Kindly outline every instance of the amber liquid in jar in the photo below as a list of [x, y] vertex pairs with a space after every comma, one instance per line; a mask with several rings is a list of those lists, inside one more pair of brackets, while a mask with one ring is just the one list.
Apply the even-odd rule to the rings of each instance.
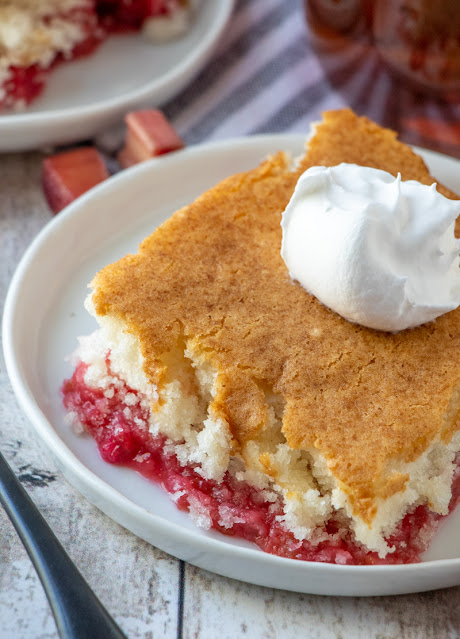
[[363, 47], [374, 47], [388, 67], [417, 88], [431, 93], [452, 96], [457, 101], [460, 95], [460, 0], [305, 0], [305, 6], [312, 42], [320, 50], [339, 50], [351, 43], [362, 43]]

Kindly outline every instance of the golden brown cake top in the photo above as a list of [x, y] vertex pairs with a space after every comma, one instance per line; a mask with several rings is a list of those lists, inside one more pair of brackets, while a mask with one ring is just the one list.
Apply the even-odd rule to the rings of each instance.
[[356, 513], [370, 523], [375, 513], [375, 498], [385, 498], [402, 489], [407, 477], [400, 474], [389, 475], [387, 466], [392, 460], [413, 461], [440, 435], [446, 442], [459, 427], [458, 406], [450, 401], [460, 380], [460, 310], [453, 311], [424, 326], [392, 335], [352, 324], [330, 310], [290, 279], [280, 253], [281, 237], [280, 218], [302, 170], [317, 163], [360, 162], [429, 184], [434, 181], [420, 158], [396, 140], [394, 134], [347, 110], [325, 114], [325, 123], [319, 126], [299, 169], [291, 173], [288, 158], [281, 152], [254, 170], [228, 178], [169, 219], [141, 244], [138, 255], [130, 255], [102, 270], [94, 280], [93, 300], [97, 314], [118, 316], [140, 340], [147, 377], [161, 388], [167, 379], [164, 354], [189, 340], [219, 371], [213, 410], [227, 419], [237, 446], [262, 435], [267, 413], [267, 392], [272, 391], [285, 401], [282, 431], [290, 448], [319, 450], [350, 499]]

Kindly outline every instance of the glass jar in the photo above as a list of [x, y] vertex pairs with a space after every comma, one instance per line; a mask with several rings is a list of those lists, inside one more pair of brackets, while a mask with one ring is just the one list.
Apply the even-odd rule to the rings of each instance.
[[[388, 102], [388, 112], [379, 123], [396, 129], [405, 141], [430, 147], [460, 157], [460, 0], [304, 0], [310, 40], [333, 87], [337, 77], [341, 79], [336, 84], [350, 106], [376, 120], [372, 112], [366, 112], [366, 102], [362, 100], [354, 105], [352, 96], [346, 95], [346, 83], [340, 73], [340, 66], [347, 59], [355, 60], [344, 69], [344, 74], [359, 73], [361, 67], [374, 58], [393, 83], [381, 99]], [[372, 94], [377, 88], [370, 81], [367, 88], [370, 105]], [[355, 51], [354, 59], [349, 57]]]

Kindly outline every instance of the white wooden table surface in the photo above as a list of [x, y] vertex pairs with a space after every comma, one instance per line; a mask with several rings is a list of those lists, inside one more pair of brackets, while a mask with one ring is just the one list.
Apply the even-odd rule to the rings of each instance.
[[[31, 432], [28, 422], [16, 403], [1, 359], [0, 366], [0, 448], [90, 585], [131, 639], [171, 638], [230, 639], [242, 637], [261, 639], [304, 637], [314, 639], [451, 639], [460, 638], [460, 588], [407, 596], [376, 598], [336, 598], [302, 595], [258, 587], [224, 578], [182, 563], [136, 538], [93, 507], [63, 478]], [[189, 143], [263, 131], [303, 131], [324, 107], [342, 106], [350, 101], [347, 97], [321, 89], [306, 37], [298, 0], [241, 0], [215, 59], [194, 85], [166, 107], [166, 112]], [[0, 155], [0, 298], [2, 306], [13, 271], [28, 244], [51, 218], [40, 188], [41, 153]], [[57, 637], [53, 619], [37, 577], [6, 515], [0, 508], [0, 639], [53, 639]], [[253, 79], [247, 71], [247, 60], [260, 71]], [[308, 82], [315, 81], [313, 94], [308, 92]], [[235, 99], [228, 100], [229, 90]]]

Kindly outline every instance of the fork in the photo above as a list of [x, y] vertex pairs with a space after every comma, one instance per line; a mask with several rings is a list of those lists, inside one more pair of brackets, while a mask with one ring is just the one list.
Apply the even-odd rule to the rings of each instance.
[[95, 637], [107, 639], [127, 639], [124, 634], [102, 605], [71, 560], [39, 511], [30, 498], [1, 453], [0, 454], [0, 501], [13, 524], [36, 570], [46, 594], [55, 619], [57, 629], [61, 639], [94, 639]]

